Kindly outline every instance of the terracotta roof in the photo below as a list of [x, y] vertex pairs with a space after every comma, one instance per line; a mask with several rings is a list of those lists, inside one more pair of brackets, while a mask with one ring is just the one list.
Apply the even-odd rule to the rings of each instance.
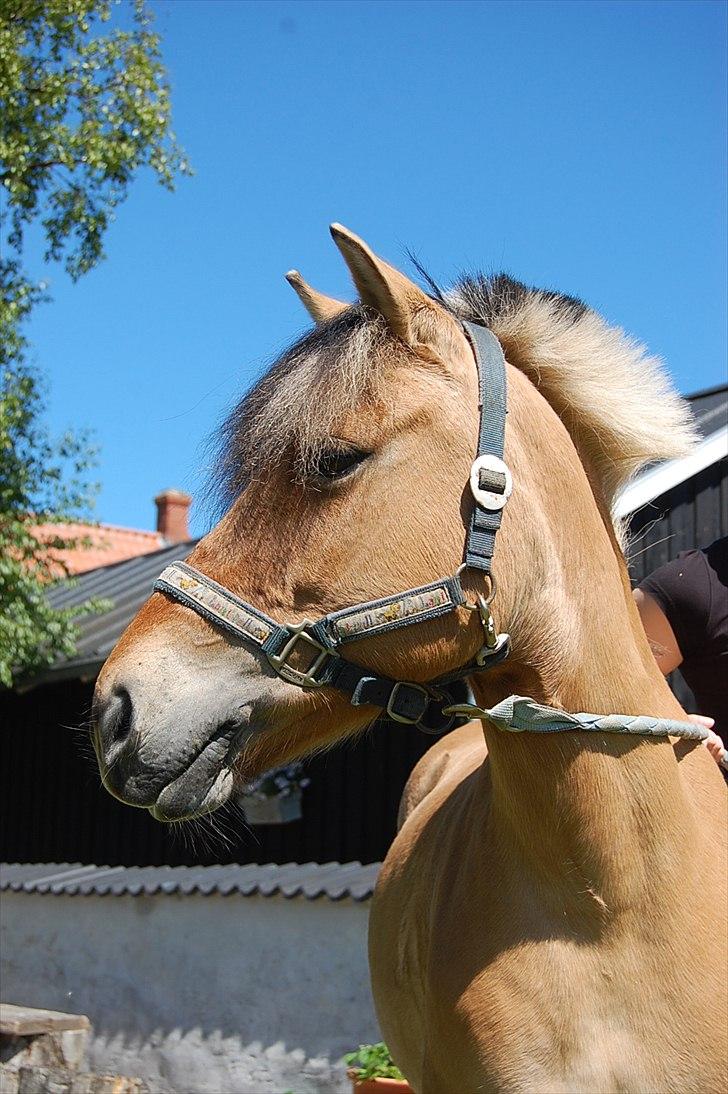
[[129, 528], [108, 524], [87, 524], [79, 522], [41, 525], [35, 530], [39, 537], [51, 539], [55, 537], [85, 539], [91, 540], [89, 546], [78, 546], [74, 549], [53, 551], [54, 556], [65, 565], [71, 574], [78, 574], [156, 551], [167, 545], [164, 538], [157, 532]]

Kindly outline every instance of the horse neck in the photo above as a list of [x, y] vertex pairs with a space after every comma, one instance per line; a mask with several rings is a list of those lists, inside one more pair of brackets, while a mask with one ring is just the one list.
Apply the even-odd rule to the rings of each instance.
[[[544, 445], [547, 467], [529, 469], [537, 482], [561, 483], [562, 498], [551, 491], [538, 507], [525, 479], [525, 504], [515, 510], [495, 554], [500, 587], [505, 593], [497, 622], [512, 633], [514, 655], [501, 669], [474, 681], [479, 704], [488, 705], [510, 693], [528, 695], [548, 705], [577, 712], [640, 714], [678, 718], [685, 716], [655, 665], [633, 602], [626, 567], [606, 513], [571, 445], [558, 435], [560, 423]], [[545, 736], [501, 731], [485, 722], [489, 759], [482, 776], [491, 782], [489, 821], [540, 875], [582, 894], [586, 886], [611, 907], [631, 902], [645, 892], [645, 854], [649, 848], [652, 892], [657, 861], [672, 877], [673, 859], [663, 851], [676, 830], [686, 833], [685, 797], [670, 741], [572, 732]]]
[[[572, 732], [547, 735], [501, 731], [486, 721], [483, 726], [489, 754], [480, 776], [491, 784], [489, 823], [498, 834], [498, 842], [509, 847], [551, 891], [559, 907], [570, 898], [581, 908], [586, 895], [594, 901], [594, 914], [601, 916], [605, 906], [613, 911], [643, 903], [645, 894], [661, 893], [678, 884], [695, 833], [672, 746], [667, 740]], [[552, 660], [540, 666], [537, 657], [528, 663], [516, 659], [493, 684], [474, 684], [479, 704], [489, 705], [506, 694], [527, 694], [546, 704], [568, 710], [601, 713], [639, 713], [677, 717], [682, 713], [660, 677], [645, 666], [638, 643], [626, 625], [627, 610], [622, 620], [584, 617], [580, 631], [585, 641], [583, 658], [566, 657], [563, 671], [555, 674]]]

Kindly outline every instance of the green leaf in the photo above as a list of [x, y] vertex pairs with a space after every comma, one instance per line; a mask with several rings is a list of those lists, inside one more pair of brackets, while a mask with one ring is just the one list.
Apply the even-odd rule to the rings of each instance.
[[389, 1050], [384, 1042], [373, 1044], [360, 1045], [357, 1051], [345, 1055], [344, 1059], [347, 1065], [355, 1070], [357, 1081], [362, 1082], [368, 1079], [377, 1078], [390, 1078], [404, 1081], [404, 1077], [392, 1060]]
[[166, 188], [172, 189], [177, 174], [191, 172], [172, 132], [169, 88], [149, 10], [142, 0], [112, 8], [110, 0], [0, 0], [0, 187], [0, 428], [0, 682], [9, 687], [14, 679], [74, 653], [79, 617], [109, 607], [93, 600], [70, 610], [52, 609], [45, 594], [63, 575], [53, 551], [83, 544], [83, 537], [38, 538], [37, 525], [88, 520], [98, 486], [88, 479], [97, 457], [97, 449], [87, 431], [71, 430], [54, 439], [43, 424], [45, 390], [40, 373], [28, 365], [24, 325], [34, 308], [46, 299], [45, 288], [22, 266], [26, 228], [35, 223], [45, 235], [47, 259], [62, 262], [72, 278], [78, 278], [102, 260], [104, 233], [140, 169], [149, 168]]

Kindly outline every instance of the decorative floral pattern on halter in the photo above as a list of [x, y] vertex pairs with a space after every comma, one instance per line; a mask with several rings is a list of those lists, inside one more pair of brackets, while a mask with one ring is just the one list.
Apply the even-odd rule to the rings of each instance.
[[454, 605], [446, 587], [441, 585], [425, 592], [403, 596], [398, 599], [393, 599], [391, 603], [376, 607], [368, 608], [332, 623], [333, 629], [340, 641], [349, 640], [360, 634], [372, 633], [382, 627], [399, 620], [410, 619], [414, 621], [417, 616], [428, 614], [435, 609]]
[[164, 570], [158, 581], [175, 590], [180, 594], [179, 599], [188, 606], [206, 613], [217, 621], [226, 623], [230, 629], [261, 644], [266, 641], [274, 629], [273, 625], [268, 626], [262, 619], [255, 617], [244, 609], [239, 602], [233, 600], [225, 590], [208, 581], [204, 584], [188, 571], [184, 571], [177, 565], [171, 565]]

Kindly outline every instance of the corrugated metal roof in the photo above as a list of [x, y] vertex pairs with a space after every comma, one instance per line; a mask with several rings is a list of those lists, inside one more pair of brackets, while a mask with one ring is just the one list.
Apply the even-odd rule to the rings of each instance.
[[76, 895], [200, 894], [282, 896], [288, 899], [302, 896], [310, 900], [324, 897], [332, 901], [349, 898], [360, 903], [371, 898], [381, 864], [334, 863], [317, 863], [275, 865], [226, 865], [202, 867], [114, 867], [77, 864], [0, 864], [0, 891]]
[[690, 404], [700, 434], [704, 437], [710, 436], [713, 432], [728, 424], [728, 383], [716, 387], [695, 393], [687, 397]]
[[667, 493], [680, 484], [696, 478], [700, 473], [724, 460], [728, 449], [728, 424], [701, 439], [686, 456], [666, 462], [655, 464], [644, 471], [623, 490], [616, 500], [614, 511], [617, 517], [625, 517]]
[[47, 682], [70, 678], [94, 677], [126, 627], [152, 592], [154, 580], [172, 560], [187, 558], [196, 544], [196, 540], [183, 544], [177, 544], [154, 552], [90, 571], [79, 576], [69, 583], [62, 583], [49, 590], [48, 599], [54, 608], [67, 608], [82, 604], [91, 598], [107, 599], [112, 602], [111, 610], [99, 614], [83, 616], [78, 622], [79, 634], [75, 656], [69, 659], [61, 658], [47, 669], [21, 684], [21, 691]]

